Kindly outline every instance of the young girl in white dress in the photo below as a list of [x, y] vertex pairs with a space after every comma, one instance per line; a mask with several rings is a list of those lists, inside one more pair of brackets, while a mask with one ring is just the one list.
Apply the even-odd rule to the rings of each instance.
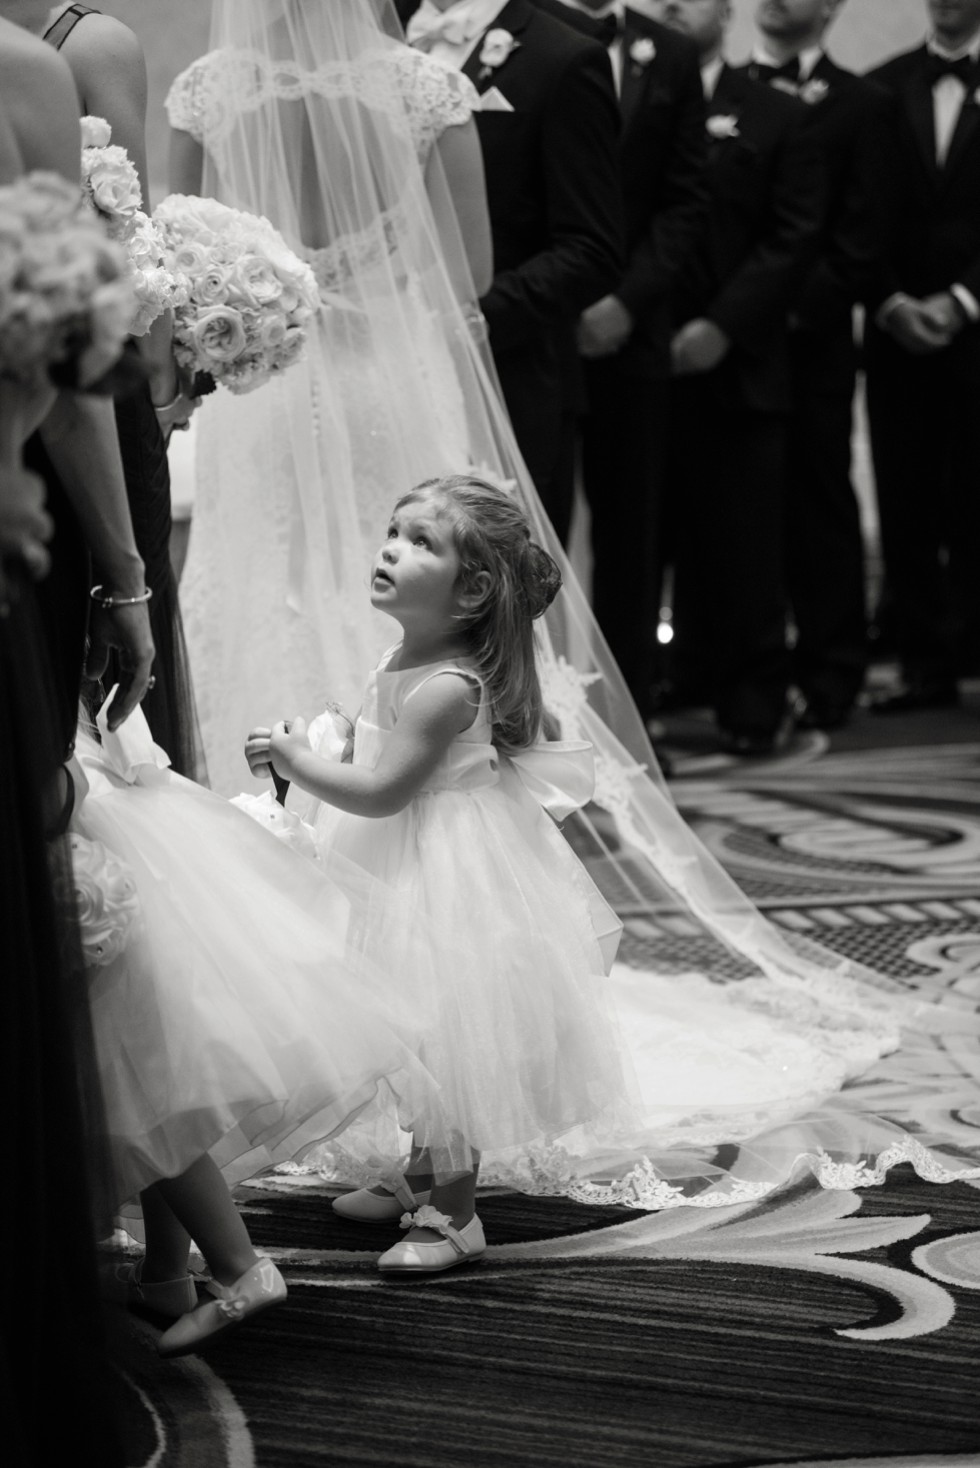
[[[73, 866], [115, 1199], [127, 1228], [145, 1235], [145, 1256], [109, 1270], [108, 1292], [122, 1303], [149, 1310], [169, 1324], [158, 1342], [161, 1355], [182, 1355], [286, 1296], [286, 1285], [271, 1259], [257, 1256], [228, 1186], [265, 1167], [301, 1155], [308, 1146], [342, 1130], [384, 1087], [391, 1086], [409, 1108], [418, 1107], [422, 1072], [410, 1049], [368, 997], [378, 984], [368, 959], [350, 943], [351, 918], [371, 906], [370, 883], [363, 871], [348, 866], [346, 889], [340, 887], [341, 864], [333, 863], [333, 879], [225, 800], [170, 772], [138, 709], [113, 735], [101, 719], [102, 743], [83, 727], [78, 733], [76, 779], [81, 794], [72, 825]], [[201, 1305], [187, 1268], [192, 1238], [212, 1271], [209, 1294]]]
[[591, 797], [589, 745], [544, 743], [542, 702], [531, 624], [549, 605], [562, 581], [553, 559], [531, 539], [526, 516], [515, 498], [473, 476], [428, 481], [398, 501], [372, 573], [371, 601], [399, 622], [404, 636], [371, 676], [356, 727], [352, 764], [328, 762], [312, 750], [303, 720], [252, 731], [245, 750], [254, 774], [272, 769], [325, 803], [317, 823], [321, 849], [331, 861], [342, 855], [381, 879], [415, 919], [402, 930], [381, 910], [367, 923], [371, 945], [390, 954], [389, 998], [423, 1025], [422, 1059], [439, 1087], [439, 1111], [412, 1117], [414, 1146], [405, 1181], [346, 1195], [334, 1205], [347, 1217], [396, 1218], [407, 1203], [413, 1215], [407, 1237], [380, 1257], [382, 1271], [438, 1271], [482, 1254], [486, 1243], [474, 1203], [480, 1153], [527, 1149], [599, 1120], [610, 1127], [630, 1113], [622, 1047], [603, 990], [619, 925], [542, 804], [562, 816]]

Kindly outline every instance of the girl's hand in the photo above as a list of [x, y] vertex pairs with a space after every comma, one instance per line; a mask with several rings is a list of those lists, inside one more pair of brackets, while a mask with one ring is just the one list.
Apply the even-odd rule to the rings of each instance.
[[272, 729], [269, 744], [272, 765], [275, 771], [282, 779], [290, 781], [294, 779], [297, 758], [312, 753], [305, 720], [298, 716], [290, 721], [280, 721]]
[[272, 767], [270, 745], [272, 730], [262, 726], [251, 729], [244, 746], [244, 751], [250, 772], [255, 777], [261, 779], [271, 778]]

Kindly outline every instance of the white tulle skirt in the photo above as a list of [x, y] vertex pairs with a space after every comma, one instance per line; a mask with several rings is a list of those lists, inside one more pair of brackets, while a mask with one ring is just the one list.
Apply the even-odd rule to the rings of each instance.
[[[897, 1047], [902, 1009], [891, 1000], [828, 973], [821, 989], [761, 978], [719, 983], [697, 973], [651, 974], [617, 964], [607, 976], [600, 948], [592, 883], [568, 843], [504, 761], [500, 785], [474, 791], [442, 790], [419, 798], [398, 816], [372, 821], [320, 810], [316, 834], [324, 861], [353, 861], [405, 901], [413, 924], [399, 934], [379, 911], [365, 925], [365, 951], [388, 955], [382, 981], [391, 1014], [422, 1026], [421, 1059], [440, 1087], [435, 1132], [445, 1130], [447, 1117], [481, 1160], [481, 1179], [533, 1192], [569, 1194], [590, 1201], [661, 1207], [676, 1202], [728, 1202], [765, 1193], [805, 1168], [881, 1152], [900, 1132], [842, 1101], [842, 1087]], [[364, 1134], [356, 1124], [342, 1139], [311, 1154], [311, 1161], [330, 1179], [359, 1184], [403, 1166], [408, 1139], [392, 1130], [379, 1150], [377, 1127]], [[433, 1155], [437, 1175], [466, 1161], [466, 1151]], [[416, 1141], [427, 1142], [425, 1112], [415, 1117]]]
[[233, 1183], [340, 1131], [383, 1090], [385, 1112], [415, 1114], [430, 1088], [417, 1058], [417, 1036], [404, 1037], [370, 998], [379, 986], [369, 957], [350, 943], [352, 915], [374, 905], [362, 872], [346, 869], [346, 889], [323, 873], [225, 801], [167, 771], [142, 770], [138, 784], [128, 785], [107, 768], [97, 745], [80, 735], [79, 754], [92, 788], [77, 814], [73, 827], [83, 842], [98, 842], [128, 869], [138, 894], [138, 911], [122, 951], [89, 968], [91, 1009], [119, 1204], [124, 1204], [157, 1179], [178, 1175], [204, 1153], [210, 1153]]

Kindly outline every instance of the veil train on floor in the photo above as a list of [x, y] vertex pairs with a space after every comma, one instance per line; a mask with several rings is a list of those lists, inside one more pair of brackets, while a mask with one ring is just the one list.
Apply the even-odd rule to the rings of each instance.
[[[310, 656], [328, 653], [335, 671], [333, 697], [362, 685], [368, 664], [366, 569], [394, 498], [414, 481], [469, 468], [508, 486], [526, 505], [538, 538], [562, 565], [565, 589], [537, 628], [546, 702], [566, 738], [591, 740], [598, 768], [594, 803], [565, 828], [620, 916], [645, 915], [665, 937], [655, 973], [617, 967], [610, 982], [644, 1094], [645, 1123], [636, 1135], [565, 1137], [533, 1158], [488, 1160], [484, 1177], [533, 1190], [644, 1206], [713, 1205], [757, 1197], [807, 1169], [826, 1187], [880, 1181], [889, 1166], [908, 1160], [926, 1177], [980, 1176], [980, 1138], [939, 1115], [942, 1087], [922, 1055], [939, 1055], [943, 1041], [927, 1037], [954, 1022], [913, 1012], [900, 984], [769, 922], [685, 825], [660, 774], [647, 733], [527, 474], [504, 410], [437, 149], [421, 160], [427, 96], [408, 85], [419, 58], [405, 46], [390, 0], [214, 0], [210, 54], [196, 64], [194, 100], [207, 152], [203, 192], [268, 217], [314, 267], [324, 304], [318, 334], [304, 362], [255, 396], [222, 398], [201, 428], [201, 478], [233, 495], [242, 475], [289, 480], [288, 514], [269, 527], [270, 551], [285, 569], [280, 592], [307, 627]], [[352, 1148], [330, 1154], [335, 1176], [360, 1182], [368, 1164]], [[903, 1019], [916, 1027], [912, 1049], [893, 1055]], [[248, 567], [240, 573], [247, 595], [256, 588]], [[229, 524], [226, 554], [234, 550], [236, 529]]]

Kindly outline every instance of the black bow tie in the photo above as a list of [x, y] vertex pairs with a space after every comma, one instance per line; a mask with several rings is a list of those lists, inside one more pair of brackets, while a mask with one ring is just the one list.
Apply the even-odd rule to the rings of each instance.
[[596, 28], [596, 39], [607, 48], [614, 43], [621, 31], [620, 18], [613, 12], [604, 17], [596, 19], [594, 23]]
[[967, 55], [954, 60], [929, 52], [926, 57], [926, 75], [930, 85], [935, 86], [937, 82], [947, 75], [955, 76], [967, 88], [974, 84], [977, 74], [977, 68], [971, 56]]
[[786, 80], [797, 86], [801, 79], [801, 70], [799, 58], [795, 57], [779, 65], [757, 62], [753, 63], [750, 69], [753, 79], [766, 83], [771, 83], [778, 80]]

